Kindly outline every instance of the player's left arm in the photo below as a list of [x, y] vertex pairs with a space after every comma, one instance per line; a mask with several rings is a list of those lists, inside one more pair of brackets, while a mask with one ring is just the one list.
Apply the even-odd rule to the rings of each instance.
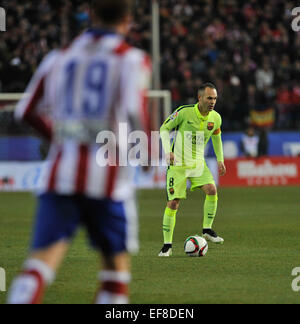
[[44, 59], [38, 68], [25, 91], [24, 95], [17, 105], [15, 112], [15, 119], [18, 121], [25, 121], [28, 123], [43, 136], [50, 141], [52, 138], [52, 127], [51, 123], [45, 116], [40, 113], [41, 108], [46, 108], [46, 98], [45, 94], [46, 82], [47, 76], [54, 63], [54, 61], [57, 57], [59, 51], [51, 51]]
[[150, 57], [145, 53], [136, 49], [132, 49], [124, 59], [121, 72], [121, 106], [127, 113], [133, 130], [142, 130], [150, 136], [151, 129], [150, 116], [148, 110], [148, 102], [147, 93], [149, 90], [151, 85], [152, 71], [152, 65]]
[[219, 174], [222, 176], [226, 174], [226, 167], [224, 161], [223, 145], [222, 141], [221, 130], [221, 122], [220, 120], [220, 125], [214, 132], [212, 136], [212, 141], [215, 154], [217, 158], [219, 171]]
[[144, 150], [145, 150], [143, 156], [148, 156], [148, 161], [143, 161], [148, 163], [151, 155], [151, 121], [148, 108], [148, 99], [147, 94], [151, 86], [152, 72], [152, 65], [151, 58], [145, 53], [136, 49], [131, 49], [124, 58], [121, 73], [121, 106], [127, 114], [129, 121], [132, 130], [137, 130], [142, 131], [148, 136], [148, 145], [143, 146]]

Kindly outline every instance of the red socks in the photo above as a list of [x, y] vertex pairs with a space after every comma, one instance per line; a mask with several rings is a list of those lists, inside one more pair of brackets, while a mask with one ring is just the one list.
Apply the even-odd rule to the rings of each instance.
[[100, 274], [100, 278], [102, 285], [101, 289], [96, 297], [95, 304], [129, 304], [129, 293], [128, 288], [130, 280], [130, 274], [127, 272], [103, 271]]
[[[41, 304], [44, 294], [45, 288], [53, 282], [55, 274], [44, 262], [34, 259], [29, 259], [24, 265], [22, 273], [15, 279], [9, 291], [7, 304]], [[131, 277], [128, 272], [102, 271], [99, 278], [102, 283], [102, 287], [96, 297], [95, 304], [129, 304], [129, 293], [128, 288]]]
[[10, 289], [8, 299], [8, 304], [40, 304], [42, 300], [46, 286], [51, 284], [54, 279], [54, 273], [46, 264], [38, 260], [32, 259], [26, 261], [23, 268], [23, 272], [15, 279]]

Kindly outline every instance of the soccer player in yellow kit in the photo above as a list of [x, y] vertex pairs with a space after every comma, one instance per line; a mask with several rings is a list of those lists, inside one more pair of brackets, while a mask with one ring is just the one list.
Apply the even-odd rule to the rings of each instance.
[[[204, 206], [203, 235], [205, 239], [214, 243], [220, 244], [224, 244], [224, 239], [220, 237], [211, 229], [216, 215], [218, 199], [217, 190], [213, 176], [206, 164], [204, 156], [204, 149], [211, 137], [214, 149], [217, 158], [220, 177], [226, 173], [226, 168], [224, 162], [223, 149], [221, 135], [221, 128], [222, 120], [220, 115], [214, 110], [217, 100], [217, 90], [215, 86], [209, 82], [200, 87], [198, 94], [199, 102], [195, 105], [188, 105], [179, 107], [164, 123], [160, 130], [160, 134], [168, 165], [167, 178], [167, 187], [168, 201], [163, 220], [163, 228], [164, 244], [159, 256], [163, 256], [167, 257], [172, 255], [172, 248], [173, 236], [176, 220], [176, 216], [181, 199], [186, 199], [187, 179], [191, 181], [191, 191], [201, 188], [206, 195]], [[175, 136], [171, 145], [170, 136], [170, 132], [175, 130]]]

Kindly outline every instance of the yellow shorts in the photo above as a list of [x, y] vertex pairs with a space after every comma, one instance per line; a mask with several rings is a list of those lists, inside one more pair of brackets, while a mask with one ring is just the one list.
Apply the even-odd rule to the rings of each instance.
[[182, 167], [170, 166], [167, 172], [167, 191], [168, 201], [176, 199], [186, 199], [187, 191], [187, 181], [189, 180], [191, 184], [191, 192], [205, 185], [210, 184], [216, 185], [212, 174], [206, 163], [205, 162], [203, 170], [194, 169], [190, 169]]

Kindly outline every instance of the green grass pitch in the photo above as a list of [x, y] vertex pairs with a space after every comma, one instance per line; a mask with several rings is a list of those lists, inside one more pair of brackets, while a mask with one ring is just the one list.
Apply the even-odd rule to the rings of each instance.
[[[219, 246], [210, 244], [207, 256], [203, 258], [188, 258], [183, 251], [183, 245], [185, 238], [192, 234], [201, 233], [202, 213], [204, 196], [201, 191], [190, 193], [187, 200], [182, 202], [178, 214], [174, 242], [174, 257], [159, 259], [157, 255], [162, 245], [162, 216], [165, 206], [165, 191], [161, 190], [139, 191], [138, 196], [140, 215], [140, 253], [132, 258], [133, 281], [131, 285], [131, 302], [135, 304], [162, 304], [243, 303], [300, 303], [300, 293], [292, 291], [292, 270], [296, 267], [300, 267], [300, 247], [299, 243], [300, 233], [300, 187], [278, 187], [274, 188], [219, 188], [219, 208], [214, 228], [225, 240], [225, 245]], [[6, 270], [8, 288], [13, 277], [17, 274], [28, 251], [35, 204], [35, 200], [30, 194], [22, 193], [17, 194], [0, 193], [0, 266]], [[46, 304], [53, 304], [91, 303], [97, 287], [97, 274], [100, 263], [95, 252], [91, 251], [86, 244], [85, 234], [80, 231], [57, 277], [55, 284], [48, 289], [45, 299]], [[0, 291], [0, 304], [5, 303], [6, 293]]]

